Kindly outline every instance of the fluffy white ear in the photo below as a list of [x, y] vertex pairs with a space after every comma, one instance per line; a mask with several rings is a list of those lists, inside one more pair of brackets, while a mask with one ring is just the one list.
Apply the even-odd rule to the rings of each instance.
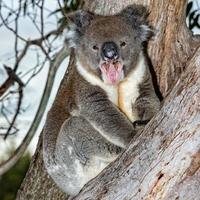
[[68, 28], [64, 30], [64, 32], [65, 42], [66, 42], [68, 47], [71, 48], [75, 48], [77, 45], [77, 41], [79, 36], [76, 30], [76, 29], [71, 26], [71, 27]]
[[72, 25], [73, 24], [75, 28], [79, 30], [80, 32], [84, 32], [86, 27], [90, 24], [91, 20], [94, 18], [94, 14], [88, 11], [80, 10], [77, 11], [72, 13], [67, 16], [69, 23], [70, 21]]
[[82, 35], [83, 35], [86, 29], [89, 25], [91, 21], [94, 17], [94, 14], [90, 12], [81, 10], [78, 10], [78, 11], [71, 13], [68, 16], [67, 14], [67, 18], [69, 25], [67, 29], [66, 29], [64, 33], [66, 40], [67, 45], [70, 47], [76, 47], [79, 40], [81, 36]]
[[141, 36], [140, 34], [142, 41], [146, 41], [151, 38], [151, 37], [155, 35], [155, 31], [148, 25], [145, 24], [141, 25], [140, 24], [141, 32]]

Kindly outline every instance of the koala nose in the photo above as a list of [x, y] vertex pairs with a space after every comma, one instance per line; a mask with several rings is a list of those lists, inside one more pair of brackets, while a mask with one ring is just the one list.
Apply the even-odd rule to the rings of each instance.
[[102, 56], [103, 58], [114, 59], [118, 58], [118, 50], [117, 45], [113, 42], [105, 42], [102, 47]]

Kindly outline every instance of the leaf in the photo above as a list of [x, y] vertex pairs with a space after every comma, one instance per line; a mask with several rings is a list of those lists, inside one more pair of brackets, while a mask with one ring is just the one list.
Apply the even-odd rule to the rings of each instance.
[[186, 9], [186, 18], [188, 16], [193, 6], [193, 2], [189, 2]]
[[51, 12], [48, 16], [49, 17], [62, 11], [61, 10], [60, 8], [58, 9], [57, 9]]
[[189, 28], [190, 30], [194, 28], [196, 25], [194, 24], [198, 24], [198, 15], [195, 17], [196, 12], [198, 12], [198, 10], [195, 10], [189, 14]]
[[25, 17], [27, 10], [27, 1], [25, 1], [23, 7], [23, 14]]

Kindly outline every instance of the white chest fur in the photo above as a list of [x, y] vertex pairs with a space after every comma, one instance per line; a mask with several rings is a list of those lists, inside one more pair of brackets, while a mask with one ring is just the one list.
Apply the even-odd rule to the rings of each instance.
[[132, 111], [132, 106], [138, 97], [139, 95], [139, 85], [142, 81], [145, 73], [145, 66], [144, 57], [142, 53], [141, 52], [137, 65], [133, 71], [122, 81], [117, 85], [115, 86], [110, 85], [105, 83], [98, 77], [90, 73], [83, 67], [79, 61], [77, 61], [77, 67], [78, 71], [85, 79], [86, 80], [93, 85], [96, 85], [100, 87], [107, 93], [108, 97], [115, 105], [119, 107], [121, 111], [125, 113], [125, 114], [132, 122], [138, 119], [137, 113]]
[[146, 67], [145, 64], [144, 60], [144, 56], [141, 54], [138, 61], [137, 65], [133, 71], [121, 82], [120, 83], [118, 87], [118, 105], [122, 112], [124, 112], [129, 119], [132, 122], [139, 119], [138, 116], [138, 114], [136, 110], [133, 111], [132, 109], [132, 105], [134, 104], [136, 100], [139, 96], [139, 85], [142, 81], [144, 76]]
[[94, 85], [101, 87], [107, 94], [110, 101], [111, 101], [116, 105], [118, 105], [118, 86], [106, 84], [98, 77], [93, 74], [89, 73], [88, 72], [81, 64], [78, 60], [76, 65], [78, 70], [78, 71], [84, 78], [86, 80], [91, 84]]

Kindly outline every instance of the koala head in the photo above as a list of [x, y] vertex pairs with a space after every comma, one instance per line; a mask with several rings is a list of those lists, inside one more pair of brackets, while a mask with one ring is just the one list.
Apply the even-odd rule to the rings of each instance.
[[86, 11], [80, 10], [69, 15], [69, 20], [71, 21], [70, 30], [65, 37], [68, 44], [74, 47], [79, 61], [83, 67], [87, 69], [87, 71], [94, 74], [107, 84], [116, 84], [125, 78], [134, 68], [140, 53], [143, 47], [143, 43], [149, 39], [153, 32], [151, 28], [148, 26], [146, 18], [148, 13], [145, 7], [138, 5], [133, 5], [126, 8], [116, 15], [108, 16], [102, 16]]

